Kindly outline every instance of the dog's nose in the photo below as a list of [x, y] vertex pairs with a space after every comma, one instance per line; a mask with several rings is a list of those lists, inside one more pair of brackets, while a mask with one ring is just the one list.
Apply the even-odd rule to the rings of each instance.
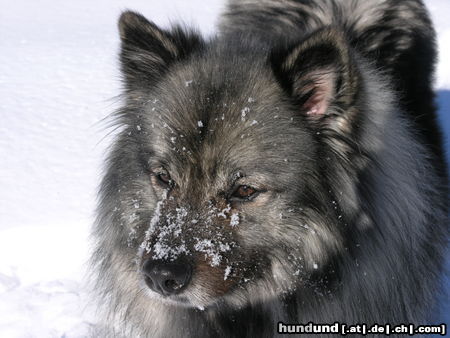
[[142, 268], [146, 284], [154, 291], [166, 296], [172, 295], [178, 293], [187, 287], [190, 281], [192, 272], [192, 268], [189, 263], [180, 261], [174, 262], [164, 262], [147, 259], [144, 263]]

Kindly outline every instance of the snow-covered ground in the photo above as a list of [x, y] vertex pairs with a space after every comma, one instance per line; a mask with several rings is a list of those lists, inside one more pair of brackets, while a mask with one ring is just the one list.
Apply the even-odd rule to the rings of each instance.
[[[128, 8], [137, 10], [164, 27], [177, 20], [195, 24], [206, 34], [212, 34], [223, 0], [175, 0], [134, 0], [60, 1], [52, 0], [30, 1], [20, 0], [12, 1], [0, 0], [0, 117], [0, 337], [77, 337], [86, 336], [93, 317], [90, 309], [86, 307], [87, 297], [81, 282], [88, 251], [88, 231], [93, 218], [96, 190], [101, 170], [101, 162], [110, 139], [102, 121], [118, 104], [112, 97], [118, 94], [120, 86], [117, 61], [118, 41], [116, 21], [121, 11]], [[450, 107], [450, 6], [449, 0], [425, 0], [431, 11], [438, 30], [440, 57], [436, 86], [444, 128], [450, 133], [450, 120], [448, 114]]]

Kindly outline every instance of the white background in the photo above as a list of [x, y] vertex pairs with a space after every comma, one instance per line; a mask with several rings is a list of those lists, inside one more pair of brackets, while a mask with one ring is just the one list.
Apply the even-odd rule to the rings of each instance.
[[[136, 10], [163, 27], [180, 20], [195, 24], [205, 34], [212, 34], [218, 13], [223, 6], [223, 1], [146, 0], [122, 1], [103, 0], [51, 1], [0, 0], [0, 337], [76, 337], [85, 335], [92, 318], [92, 313], [84, 307], [86, 296], [80, 283], [88, 250], [87, 235], [94, 216], [96, 190], [101, 174], [101, 163], [110, 140], [104, 119], [119, 105], [114, 97], [119, 93], [120, 86], [117, 57], [119, 43], [116, 22], [121, 11], [127, 8]], [[450, 0], [425, 0], [431, 12], [438, 31], [440, 54], [436, 86], [439, 91], [440, 112], [446, 128], [450, 130], [448, 113], [450, 102]]]

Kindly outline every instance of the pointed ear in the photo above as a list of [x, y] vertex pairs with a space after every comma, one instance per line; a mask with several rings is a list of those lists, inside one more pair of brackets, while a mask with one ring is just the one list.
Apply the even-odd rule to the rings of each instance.
[[155, 84], [173, 63], [188, 57], [193, 51], [203, 46], [203, 41], [199, 35], [194, 32], [185, 31], [179, 27], [175, 27], [171, 32], [167, 31], [161, 29], [141, 15], [132, 11], [127, 11], [121, 14], [119, 21], [119, 29], [121, 41], [121, 48], [120, 59], [125, 82], [127, 89], [142, 89]]
[[[283, 88], [294, 101], [299, 110], [314, 127], [320, 130], [319, 136], [324, 139], [326, 158], [335, 157], [334, 161], [324, 160], [323, 165], [331, 187], [338, 199], [342, 211], [360, 227], [370, 227], [372, 222], [368, 215], [361, 209], [358, 182], [355, 178], [366, 165], [366, 154], [357, 142], [352, 142], [353, 131], [357, 125], [355, 121], [359, 119], [358, 96], [362, 94], [361, 76], [344, 33], [333, 28], [327, 28], [314, 33], [302, 42], [284, 50], [273, 52], [271, 59], [273, 69], [277, 79]], [[350, 157], [351, 153], [359, 155]], [[342, 194], [346, 198], [339, 198]]]
[[311, 121], [323, 121], [325, 117], [340, 115], [345, 113], [354, 103], [358, 89], [358, 73], [352, 61], [348, 44], [343, 33], [332, 28], [328, 28], [313, 34], [303, 42], [286, 49], [273, 51], [271, 57], [272, 67], [277, 78], [281, 85], [296, 102], [301, 113], [305, 114]]

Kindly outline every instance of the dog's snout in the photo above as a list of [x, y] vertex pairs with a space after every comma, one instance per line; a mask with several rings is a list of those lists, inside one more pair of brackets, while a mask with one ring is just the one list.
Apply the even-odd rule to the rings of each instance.
[[187, 287], [190, 281], [192, 272], [192, 266], [188, 263], [183, 261], [169, 262], [156, 261], [149, 259], [144, 262], [142, 268], [145, 281], [149, 288], [158, 293], [165, 296], [173, 295], [180, 292]]

